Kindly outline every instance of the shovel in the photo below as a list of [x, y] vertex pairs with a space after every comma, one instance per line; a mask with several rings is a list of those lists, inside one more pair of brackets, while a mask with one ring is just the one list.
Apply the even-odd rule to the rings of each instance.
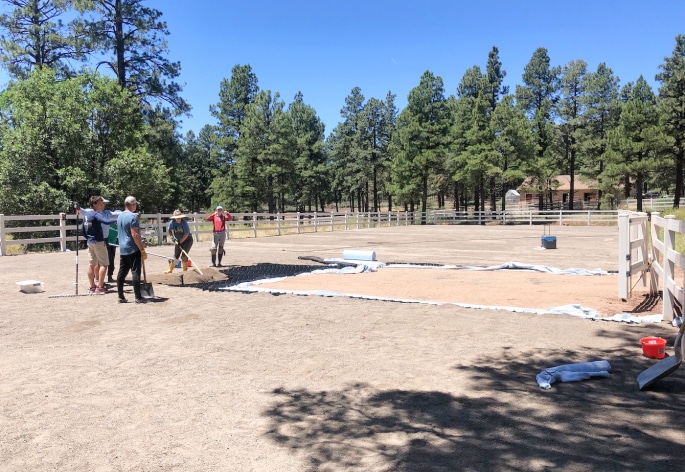
[[153, 288], [152, 283], [147, 282], [146, 276], [145, 263], [142, 259], [141, 261], [143, 272], [143, 282], [141, 285], [141, 295], [144, 297], [154, 298], [154, 292]]
[[665, 377], [676, 371], [682, 362], [682, 352], [684, 340], [682, 335], [685, 331], [685, 322], [681, 322], [680, 328], [674, 343], [674, 351], [675, 355], [662, 360], [640, 373], [637, 378], [640, 390], [642, 390], [660, 379]]
[[188, 254], [183, 248], [183, 247], [178, 244], [178, 242], [175, 242], [175, 243], [181, 250], [181, 251], [187, 258], [191, 263], [192, 264], [192, 268], [201, 275], [203, 275], [203, 273], [202, 272], [192, 260]]

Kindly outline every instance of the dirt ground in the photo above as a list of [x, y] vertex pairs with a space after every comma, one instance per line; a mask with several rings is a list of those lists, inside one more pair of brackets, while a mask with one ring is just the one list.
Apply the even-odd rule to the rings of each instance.
[[[540, 250], [540, 226], [432, 226], [369, 229], [228, 241], [225, 271], [261, 264], [314, 264], [299, 257], [341, 258], [345, 249], [374, 250], [379, 261], [487, 267], [511, 261], [560, 268], [602, 269], [613, 273], [601, 276], [552, 275], [533, 272], [384, 268], [370, 274], [297, 276], [271, 286], [295, 290], [332, 290], [360, 295], [443, 303], [402, 303], [353, 298], [208, 291], [180, 285], [226, 279], [226, 274], [209, 267], [209, 242], [196, 243], [190, 253], [203, 275], [194, 272], [165, 274], [165, 257], [149, 256], [145, 269], [157, 296], [145, 305], [117, 304], [115, 296], [59, 296], [75, 294], [76, 252], [0, 256], [0, 471], [68, 470], [73, 471], [330, 471], [445, 471], [458, 470], [531, 471], [680, 470], [685, 454], [682, 425], [685, 405], [675, 394], [685, 391], [685, 367], [642, 392], [634, 378], [657, 360], [644, 357], [638, 339], [657, 335], [669, 339], [668, 354], [677, 330], [666, 322], [633, 325], [558, 315], [466, 308], [455, 304], [542, 308], [576, 303], [607, 316], [623, 312], [641, 314], [660, 313], [661, 306], [639, 282], [630, 300], [618, 300], [618, 235], [616, 226], [552, 226], [558, 249]], [[611, 377], [572, 383], [554, 383], [551, 390], [540, 390], [534, 376], [547, 367], [604, 359], [612, 364]], [[44, 281], [45, 293], [22, 294], [16, 282], [29, 279]], [[79, 293], [87, 292], [87, 254], [79, 251]], [[163, 256], [172, 254], [171, 246], [147, 249]]]

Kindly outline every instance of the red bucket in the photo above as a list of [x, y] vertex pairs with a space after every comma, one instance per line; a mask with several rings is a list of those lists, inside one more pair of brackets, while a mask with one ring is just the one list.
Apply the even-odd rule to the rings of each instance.
[[643, 350], [643, 354], [647, 357], [652, 358], [661, 359], [665, 357], [665, 352], [666, 340], [662, 338], [656, 337], [645, 337], [640, 339], [640, 343]]

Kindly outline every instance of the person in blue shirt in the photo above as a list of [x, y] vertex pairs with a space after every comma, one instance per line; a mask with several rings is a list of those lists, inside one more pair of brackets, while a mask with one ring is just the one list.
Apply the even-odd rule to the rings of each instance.
[[185, 219], [187, 216], [177, 209], [173, 213], [168, 225], [168, 233], [175, 244], [174, 259], [170, 261], [168, 270], [164, 273], [172, 273], [175, 263], [181, 258], [183, 271], [188, 271], [188, 254], [193, 244], [193, 238], [188, 223]]
[[[111, 211], [105, 208], [98, 212], [107, 219], [114, 220], [115, 222], [111, 224], [102, 223], [102, 230], [108, 252], [108, 257], [109, 263], [107, 267], [107, 282], [111, 283], [115, 282], [113, 275], [115, 268], [115, 256], [118, 245], [116, 234], [116, 217], [122, 212], [119, 210]], [[79, 208], [79, 211], [86, 217], [95, 212], [92, 208]], [[95, 284], [98, 285], [99, 281], [98, 277], [100, 266], [96, 266], [95, 271]], [[103, 197], [103, 201], [106, 206], [110, 201]], [[111, 229], [114, 230], [112, 235]]]
[[128, 196], [125, 200], [125, 211], [120, 214], [117, 219], [120, 259], [120, 265], [117, 277], [117, 287], [119, 303], [126, 303], [127, 299], [124, 296], [124, 282], [130, 270], [132, 275], [132, 279], [135, 298], [135, 303], [146, 303], [141, 293], [141, 273], [142, 263], [147, 257], [142, 239], [140, 235], [140, 226], [137, 212], [138, 202], [134, 196]]
[[[89, 253], [89, 265], [87, 274], [90, 284], [89, 292], [92, 294], [106, 294], [107, 290], [104, 286], [104, 281], [109, 263], [109, 257], [103, 232], [103, 225], [108, 225], [117, 221], [115, 219], [107, 218], [101, 213], [105, 206], [104, 199], [102, 196], [91, 196], [90, 201], [91, 211], [84, 212], [82, 228], [86, 237]], [[97, 288], [95, 284], [96, 270], [98, 283]]]

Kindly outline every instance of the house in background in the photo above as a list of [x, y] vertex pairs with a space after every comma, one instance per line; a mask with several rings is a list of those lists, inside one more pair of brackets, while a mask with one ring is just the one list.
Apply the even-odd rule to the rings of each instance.
[[[552, 178], [549, 186], [542, 186], [545, 193], [544, 204], [545, 208], [560, 209], [568, 209], [570, 200], [574, 202], [573, 209], [580, 209], [597, 208], [598, 202], [598, 185], [596, 181], [592, 180], [581, 180], [579, 176], [574, 176], [574, 196], [570, 195], [571, 180], [570, 175], [564, 174]], [[536, 178], [528, 177], [517, 189], [521, 196], [520, 201], [521, 205], [526, 205], [537, 206], [540, 189]]]

